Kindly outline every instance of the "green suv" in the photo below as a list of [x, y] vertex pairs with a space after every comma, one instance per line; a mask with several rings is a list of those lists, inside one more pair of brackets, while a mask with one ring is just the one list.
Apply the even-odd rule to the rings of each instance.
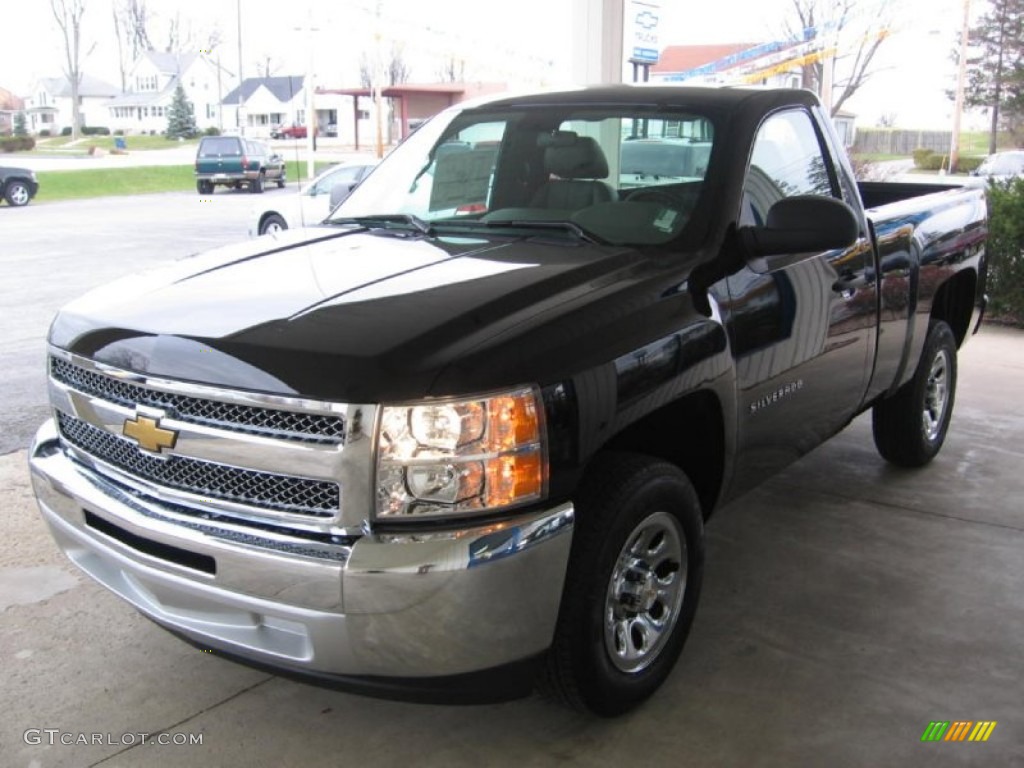
[[280, 189], [286, 184], [286, 170], [284, 158], [274, 152], [263, 142], [235, 136], [211, 136], [202, 138], [198, 148], [195, 166], [198, 193], [204, 195], [212, 194], [216, 185], [228, 186], [239, 189], [244, 183], [252, 193], [262, 193], [267, 182], [274, 181]]

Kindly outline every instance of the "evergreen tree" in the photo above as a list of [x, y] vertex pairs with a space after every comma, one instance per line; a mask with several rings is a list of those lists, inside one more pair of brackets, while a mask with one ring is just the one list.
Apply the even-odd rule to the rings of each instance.
[[989, 153], [996, 152], [997, 131], [1003, 125], [1014, 135], [1024, 126], [1024, 0], [990, 0], [989, 11], [979, 18], [977, 25], [970, 30], [969, 39], [972, 55], [968, 55], [965, 101], [968, 106], [990, 109], [991, 119]]
[[183, 86], [179, 83], [174, 93], [173, 100], [168, 112], [168, 125], [165, 135], [168, 139], [187, 138], [194, 138], [198, 133], [198, 128], [195, 120], [193, 106], [186, 96]]
[[24, 112], [19, 111], [15, 114], [13, 123], [14, 135], [19, 137], [23, 137], [28, 135], [26, 123], [26, 117]]

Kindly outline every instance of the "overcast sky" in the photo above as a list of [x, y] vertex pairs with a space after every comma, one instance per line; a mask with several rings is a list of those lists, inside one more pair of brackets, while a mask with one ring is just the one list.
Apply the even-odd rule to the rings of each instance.
[[[502, 81], [521, 87], [570, 84], [574, 0], [381, 0], [381, 45], [386, 51], [394, 43], [402, 46], [414, 82], [436, 81], [442, 58], [464, 59], [466, 79]], [[154, 45], [164, 46], [167, 26], [175, 14], [199, 43], [211, 28], [219, 27], [223, 40], [219, 50], [224, 66], [238, 71], [237, 7], [241, 5], [242, 65], [246, 76], [257, 74], [256, 62], [269, 55], [276, 74], [303, 74], [312, 55], [319, 86], [342, 87], [357, 84], [360, 54], [374, 47], [376, 0], [290, 0], [286, 2], [247, 0], [148, 0]], [[901, 127], [944, 127], [951, 122], [952, 104], [942, 92], [954, 86], [955, 68], [948, 56], [957, 40], [962, 10], [961, 0], [859, 0], [867, 12], [889, 13], [894, 19], [891, 36], [880, 47], [879, 74], [846, 108], [858, 114], [860, 125], [874, 125], [881, 114], [894, 113]], [[661, 45], [730, 42], [760, 42], [783, 37], [792, 0], [662, 0]], [[59, 76], [63, 62], [63, 47], [47, 0], [19, 3], [17, 17], [8, 13], [0, 49], [0, 86], [24, 95], [38, 76]], [[119, 82], [110, 0], [86, 0], [83, 41], [84, 71], [115, 84]], [[983, 10], [984, 0], [972, 0], [975, 11]]]

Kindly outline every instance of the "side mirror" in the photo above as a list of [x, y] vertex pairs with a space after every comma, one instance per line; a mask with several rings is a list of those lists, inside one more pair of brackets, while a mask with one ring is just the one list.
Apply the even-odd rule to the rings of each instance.
[[330, 194], [330, 205], [332, 209], [348, 197], [358, 184], [358, 182], [348, 183], [336, 183], [331, 189]]
[[853, 246], [859, 236], [860, 226], [857, 216], [850, 206], [835, 198], [812, 195], [787, 197], [774, 203], [769, 210], [765, 226], [742, 227], [738, 231], [739, 238], [754, 271], [763, 273], [794, 264], [816, 253]]

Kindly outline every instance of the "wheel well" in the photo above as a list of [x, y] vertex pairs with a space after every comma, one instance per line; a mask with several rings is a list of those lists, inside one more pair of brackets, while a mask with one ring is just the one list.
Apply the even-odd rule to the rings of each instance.
[[642, 453], [666, 460], [683, 470], [696, 490], [705, 518], [713, 509], [721, 489], [724, 467], [724, 432], [721, 406], [716, 396], [710, 392], [704, 391], [692, 394], [652, 412], [611, 439], [605, 448], [609, 450]]
[[936, 293], [932, 303], [931, 318], [943, 320], [952, 328], [958, 348], [967, 336], [973, 311], [977, 280], [977, 276], [973, 270], [968, 269], [960, 272], [944, 283]]

